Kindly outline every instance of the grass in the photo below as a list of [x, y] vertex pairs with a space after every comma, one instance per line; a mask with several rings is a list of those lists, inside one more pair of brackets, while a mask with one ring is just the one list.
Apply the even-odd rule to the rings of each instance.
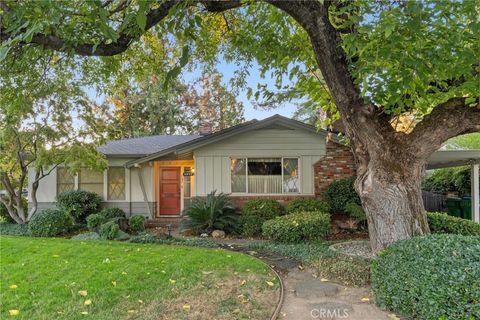
[[[0, 240], [1, 250], [0, 270], [1, 288], [0, 293], [1, 309], [0, 318], [33, 319], [181, 319], [232, 319], [232, 314], [238, 319], [267, 319], [275, 307], [278, 296], [279, 281], [264, 264], [248, 256], [216, 249], [124, 243], [101, 241], [75, 241], [51, 238], [33, 238], [2, 236]], [[18, 316], [9, 317], [10, 310], [18, 310]]]
[[248, 249], [270, 252], [276, 254], [293, 258], [304, 264], [312, 267], [318, 270], [319, 276], [334, 280], [348, 286], [361, 287], [366, 286], [370, 284], [370, 262], [364, 259], [349, 257], [330, 250], [329, 246], [335, 242], [310, 242], [294, 244], [286, 244], [267, 241], [261, 241], [247, 244]]

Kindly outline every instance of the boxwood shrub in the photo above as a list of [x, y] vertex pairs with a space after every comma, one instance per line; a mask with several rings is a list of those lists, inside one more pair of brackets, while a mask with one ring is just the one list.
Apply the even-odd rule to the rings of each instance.
[[55, 209], [46, 209], [42, 211], [35, 214], [30, 221], [28, 226], [31, 234], [37, 237], [52, 237], [58, 235], [62, 233], [68, 232], [73, 225], [73, 221], [72, 217], [65, 212], [61, 210]]
[[380, 252], [372, 264], [372, 288], [379, 306], [396, 311], [408, 318], [427, 320], [448, 319], [480, 319], [480, 237], [442, 234], [420, 237], [399, 241]]
[[145, 217], [140, 215], [134, 215], [129, 218], [129, 227], [131, 232], [135, 234], [136, 234], [140, 232], [145, 231]]
[[95, 230], [99, 228], [105, 221], [105, 219], [102, 215], [98, 214], [91, 214], [86, 218], [88, 230]]
[[366, 215], [361, 205], [358, 204], [353, 202], [351, 202], [346, 204], [345, 208], [345, 212], [351, 217], [355, 219], [356, 221], [361, 222], [365, 222], [367, 219]]
[[299, 212], [312, 211], [318, 211], [326, 213], [330, 213], [330, 205], [325, 201], [319, 199], [313, 198], [298, 198], [289, 202], [286, 208], [288, 214]]
[[112, 207], [110, 208], [103, 208], [99, 213], [99, 215], [103, 216], [104, 219], [107, 220], [115, 218], [125, 218], [126, 216], [125, 212], [121, 209], [116, 207]]
[[349, 179], [343, 179], [335, 181], [329, 185], [325, 194], [325, 198], [331, 207], [331, 212], [336, 213], [345, 212], [345, 208], [348, 203], [355, 203], [359, 205], [361, 204], [360, 199], [354, 188], [354, 182], [355, 178], [351, 178]]
[[265, 222], [262, 227], [263, 235], [268, 238], [280, 242], [288, 242], [286, 243], [304, 241], [321, 240], [329, 233], [330, 227], [330, 217], [327, 213], [315, 212], [299, 212], [276, 218]]
[[447, 215], [446, 213], [434, 212], [428, 212], [427, 217], [429, 226], [432, 233], [441, 233], [456, 234], [465, 235], [480, 236], [480, 224], [473, 221], [451, 216]]
[[278, 202], [272, 199], [258, 199], [249, 201], [243, 206], [240, 221], [243, 235], [248, 237], [251, 236], [260, 235], [262, 231], [262, 224], [266, 221], [285, 214], [285, 208]]
[[101, 202], [101, 198], [96, 193], [80, 190], [74, 191], [69, 191], [61, 193], [57, 197], [57, 207], [73, 217], [76, 222], [84, 223], [87, 216], [97, 212]]
[[106, 223], [101, 225], [100, 228], [100, 236], [102, 239], [113, 240], [118, 236], [120, 229], [118, 225], [114, 222], [108, 222]]

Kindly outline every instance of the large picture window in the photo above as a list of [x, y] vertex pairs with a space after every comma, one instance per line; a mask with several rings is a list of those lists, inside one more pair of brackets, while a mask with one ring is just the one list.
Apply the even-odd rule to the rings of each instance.
[[92, 192], [96, 193], [102, 197], [103, 197], [103, 188], [104, 182], [103, 173], [93, 170], [84, 168], [80, 170], [79, 177], [79, 190], [83, 190]]
[[57, 167], [57, 195], [61, 193], [69, 191], [73, 191], [75, 189], [75, 185], [74, 176], [70, 174], [66, 168], [62, 167]]
[[298, 158], [239, 158], [235, 159], [231, 159], [231, 193], [273, 194], [290, 193], [299, 193], [299, 181]]
[[108, 186], [108, 200], [125, 200], [125, 168], [121, 167], [110, 167], [107, 172]]

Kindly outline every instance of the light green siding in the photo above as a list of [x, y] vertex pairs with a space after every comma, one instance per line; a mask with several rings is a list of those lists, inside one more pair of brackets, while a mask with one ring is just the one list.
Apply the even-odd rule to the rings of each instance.
[[280, 129], [260, 129], [244, 133], [198, 149], [194, 151], [196, 176], [195, 187], [195, 194], [202, 197], [213, 190], [229, 193], [231, 192], [230, 177], [230, 158], [255, 157], [298, 157], [300, 174], [301, 194], [310, 195], [314, 193], [313, 180], [313, 164], [319, 160], [325, 153], [325, 139], [323, 135], [313, 133], [302, 130]]

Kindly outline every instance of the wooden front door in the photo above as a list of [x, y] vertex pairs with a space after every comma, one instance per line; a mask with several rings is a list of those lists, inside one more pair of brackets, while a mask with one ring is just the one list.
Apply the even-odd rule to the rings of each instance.
[[181, 173], [180, 167], [160, 167], [159, 170], [159, 203], [157, 215], [180, 215], [181, 188], [180, 171]]

